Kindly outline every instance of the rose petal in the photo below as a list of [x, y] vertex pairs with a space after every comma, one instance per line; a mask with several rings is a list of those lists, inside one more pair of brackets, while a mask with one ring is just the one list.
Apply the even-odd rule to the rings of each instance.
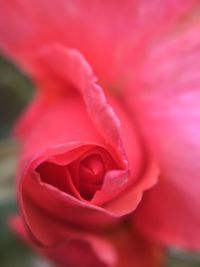
[[[156, 42], [141, 63], [138, 73], [137, 80], [130, 90], [135, 97], [130, 99], [130, 91], [127, 92], [127, 100], [135, 116], [137, 114], [139, 124], [150, 149], [154, 156], [158, 159], [161, 166], [161, 179], [157, 186], [152, 190], [147, 193], [145, 198], [138, 213], [137, 224], [145, 233], [154, 238], [167, 245], [177, 245], [192, 249], [200, 249], [200, 212], [199, 190], [200, 182], [200, 166], [199, 162], [200, 154], [200, 104], [200, 44], [199, 40], [200, 22], [198, 14], [192, 13], [187, 18]], [[134, 87], [138, 90], [136, 95], [134, 92]]]
[[40, 47], [44, 45], [58, 43], [78, 49], [87, 59], [100, 79], [100, 81], [106, 81], [106, 83], [111, 83], [115, 90], [121, 86], [130, 75], [132, 76], [132, 69], [133, 63], [140, 61], [140, 56], [143, 55], [143, 48], [151, 41], [151, 37], [162, 31], [166, 24], [171, 23], [190, 9], [199, 0], [181, 0], [177, 1], [171, 0], [161, 2], [158, 0], [144, 0], [134, 1], [130, 0], [120, 1], [113, 0], [102, 3], [102, 0], [84, 2], [81, 0], [60, 0], [59, 3], [53, 0], [48, 0], [44, 1], [36, 0], [23, 1], [17, 0], [12, 1], [2, 0], [0, 6], [0, 47], [6, 54], [18, 61], [23, 62]]
[[[31, 113], [30, 122], [26, 115], [24, 127], [22, 120], [20, 124], [25, 140], [18, 177], [19, 193], [19, 200], [23, 215], [29, 229], [38, 241], [46, 245], [51, 245], [69, 237], [69, 231], [64, 227], [68, 224], [84, 228], [94, 228], [107, 225], [114, 221], [114, 217], [120, 217], [134, 210], [140, 201], [143, 191], [150, 187], [156, 182], [158, 172], [151, 172], [149, 167], [150, 163], [145, 150], [139, 140], [135, 131], [133, 123], [117, 101], [109, 96], [109, 100], [114, 107], [122, 123], [121, 137], [119, 121], [112, 108], [107, 104], [102, 89], [95, 84], [95, 79], [89, 66], [82, 56], [76, 51], [57, 46], [43, 48], [38, 55], [31, 59], [27, 65], [28, 71], [36, 81], [41, 97], [44, 101], [44, 110], [41, 103], [38, 111], [33, 109]], [[35, 172], [42, 162], [50, 162], [62, 166], [66, 166], [83, 154], [88, 153], [88, 148], [106, 149], [116, 163], [117, 169], [108, 171], [104, 178], [104, 182], [101, 190], [97, 191], [90, 203], [83, 201], [74, 190], [77, 199], [60, 190], [51, 184], [42, 182]], [[130, 165], [129, 170], [125, 151], [126, 151]], [[123, 141], [125, 149], [121, 146]]]
[[49, 249], [35, 247], [25, 229], [23, 222], [21, 218], [16, 216], [10, 219], [10, 225], [12, 230], [31, 247], [44, 257], [51, 261], [57, 265], [65, 267], [69, 266], [72, 267], [76, 267], [80, 266], [83, 267], [106, 267], [113, 266], [116, 261], [116, 257], [115, 252], [111, 244], [105, 240], [96, 236], [88, 234], [81, 234], [74, 236], [71, 240], [60, 245], [54, 248], [47, 248]]
[[41, 255], [57, 265], [64, 267], [85, 267], [95, 266], [108, 267], [159, 267], [163, 266], [164, 258], [164, 253], [163, 249], [134, 233], [130, 228], [122, 224], [121, 226], [110, 233], [101, 233], [101, 237], [89, 234], [82, 235], [78, 235], [69, 241], [64, 243], [63, 244], [53, 248], [43, 249], [37, 247], [33, 244], [24, 227], [22, 220], [18, 217], [13, 217], [10, 221], [11, 229], [34, 250]]

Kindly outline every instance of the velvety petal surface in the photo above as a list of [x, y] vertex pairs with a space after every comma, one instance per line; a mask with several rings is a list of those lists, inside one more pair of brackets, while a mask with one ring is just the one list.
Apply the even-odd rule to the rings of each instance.
[[162, 267], [164, 262], [164, 250], [153, 243], [149, 242], [132, 232], [126, 227], [122, 226], [110, 233], [103, 233], [99, 236], [86, 234], [77, 236], [77, 237], [54, 248], [42, 249], [37, 247], [33, 244], [24, 227], [22, 220], [18, 217], [13, 217], [10, 221], [10, 225], [15, 234], [19, 236], [24, 241], [34, 250], [42, 256], [56, 264], [56, 266], [65, 267], [113, 267]]
[[102, 82], [108, 84], [115, 92], [122, 88], [132, 74], [133, 63], [136, 64], [140, 61], [140, 57], [144, 52], [144, 47], [150, 44], [152, 39], [168, 25], [175, 22], [180, 17], [184, 17], [187, 12], [199, 1], [197, 0], [170, 0], [166, 1], [152, 0], [147, 1], [143, 0], [129, 0], [119, 1], [111, 0], [102, 2], [101, 0], [91, 0], [86, 2], [81, 0], [58, 1], [52, 0], [24, 0], [26, 1], [14, 0], [10, 1], [2, 0], [0, 6], [0, 48], [8, 55], [18, 61], [23, 62], [39, 47], [45, 44], [60, 43], [73, 48], [80, 50], [89, 62]]
[[11, 228], [16, 235], [21, 239], [35, 251], [39, 254], [58, 266], [63, 267], [91, 267], [95, 266], [100, 267], [112, 266], [116, 264], [117, 256], [113, 248], [107, 241], [97, 236], [88, 234], [80, 234], [68, 241], [56, 247], [45, 249], [37, 247], [33, 243], [25, 228], [22, 220], [18, 217], [12, 217], [9, 223]]
[[158, 184], [151, 190], [145, 194], [144, 200], [139, 208], [138, 213], [135, 219], [138, 227], [151, 237], [167, 245], [173, 245], [182, 246], [191, 249], [200, 249], [200, 201], [199, 197], [200, 179], [200, 166], [199, 162], [200, 154], [200, 78], [200, 44], [199, 35], [200, 29], [199, 8], [194, 12], [189, 15], [174, 28], [170, 30], [153, 44], [151, 48], [141, 62], [132, 85], [127, 92], [126, 98], [130, 108], [138, 120], [138, 124], [144, 137], [148, 144], [151, 151], [160, 163], [161, 169], [161, 177]]

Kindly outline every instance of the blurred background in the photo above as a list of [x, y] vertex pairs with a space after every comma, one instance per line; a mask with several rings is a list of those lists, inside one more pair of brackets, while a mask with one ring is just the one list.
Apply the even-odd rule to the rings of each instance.
[[[7, 223], [10, 216], [13, 214], [17, 213], [17, 208], [15, 198], [14, 181], [17, 150], [17, 143], [12, 140], [11, 135], [12, 127], [18, 117], [32, 97], [33, 91], [33, 86], [30, 80], [26, 77], [13, 65], [4, 58], [0, 57], [0, 267], [40, 267], [51, 266], [42, 259], [35, 255], [19, 241], [10, 230]], [[196, 254], [192, 254], [172, 248], [168, 250], [168, 254], [166, 260], [166, 267], [200, 267], [200, 257]]]
[[17, 208], [15, 199], [14, 180], [16, 163], [17, 145], [11, 138], [13, 124], [23, 110], [33, 94], [33, 90], [31, 82], [13, 65], [2, 57], [0, 57], [0, 267], [41, 267], [50, 266], [48, 264], [28, 250], [13, 233], [9, 230], [8, 223], [9, 217], [17, 213]]

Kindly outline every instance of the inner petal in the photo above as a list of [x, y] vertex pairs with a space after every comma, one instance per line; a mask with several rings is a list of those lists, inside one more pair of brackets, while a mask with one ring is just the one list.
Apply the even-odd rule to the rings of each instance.
[[78, 197], [79, 195], [76, 189], [73, 184], [70, 173], [69, 172], [67, 166], [61, 166], [51, 162], [43, 162], [37, 167], [36, 172], [38, 172], [40, 176], [40, 178], [42, 182], [50, 185], [62, 191], [74, 196]]
[[106, 171], [105, 167], [104, 162], [100, 155], [96, 154], [90, 154], [79, 162], [79, 168], [78, 166], [79, 172], [78, 171], [79, 183], [79, 192], [81, 196], [87, 200], [91, 200], [97, 190], [100, 190], [103, 182], [104, 176]]
[[107, 151], [100, 147], [96, 148], [90, 150], [73, 160], [68, 164], [64, 165], [60, 165], [56, 163], [47, 161], [42, 162], [36, 169], [36, 172], [39, 174], [41, 182], [52, 186], [81, 200], [85, 200], [90, 201], [94, 196], [96, 192], [101, 190], [104, 180], [105, 174], [110, 170], [117, 169], [117, 165], [110, 155]]
[[79, 170], [79, 174], [81, 179], [82, 184], [83, 183], [95, 185], [101, 184], [105, 173], [105, 169], [103, 161], [100, 155], [94, 154], [92, 154], [87, 157], [80, 162]]

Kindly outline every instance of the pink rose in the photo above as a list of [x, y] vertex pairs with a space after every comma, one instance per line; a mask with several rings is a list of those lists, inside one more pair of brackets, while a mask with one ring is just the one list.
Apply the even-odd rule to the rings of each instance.
[[[117, 223], [116, 219], [133, 211], [139, 203], [143, 191], [155, 183], [157, 176], [157, 170], [147, 157], [145, 150], [140, 143], [132, 121], [119, 102], [110, 96], [108, 98], [114, 109], [108, 104], [101, 88], [95, 83], [96, 79], [93, 74], [91, 69], [85, 60], [78, 51], [65, 48], [59, 45], [42, 48], [36, 56], [36, 50], [33, 57], [26, 66], [26, 70], [36, 82], [38, 91], [35, 99], [17, 126], [16, 132], [24, 141], [17, 177], [18, 198], [23, 218], [27, 228], [37, 241], [46, 246], [54, 245], [67, 238], [79, 234], [81, 230], [93, 230]], [[114, 110], [119, 116], [115, 115]]]
[[[64, 1], [46, 1], [32, 0], [21, 2], [17, 0], [9, 1], [3, 0], [0, 6], [0, 48], [2, 52], [19, 64], [35, 83], [37, 88], [36, 97], [16, 128], [16, 133], [24, 142], [18, 174], [18, 189], [19, 201], [25, 225], [37, 241], [45, 245], [51, 245], [86, 231], [93, 231], [119, 223], [123, 216], [131, 213], [136, 208], [142, 197], [142, 193], [156, 182], [157, 173], [152, 158], [156, 160], [161, 175], [157, 185], [146, 193], [139, 207], [132, 217], [134, 225], [147, 236], [165, 245], [175, 245], [193, 249], [200, 249], [200, 228], [199, 173], [200, 169], [199, 160], [200, 153], [199, 132], [200, 113], [199, 108], [199, 67], [200, 43], [199, 39], [200, 21], [198, 12], [199, 6], [198, 1], [192, 0], [169, 1], [145, 0], [106, 1], [84, 2], [80, 0]], [[89, 64], [98, 76], [101, 87], [97, 85]], [[59, 173], [60, 180], [53, 178]]]

